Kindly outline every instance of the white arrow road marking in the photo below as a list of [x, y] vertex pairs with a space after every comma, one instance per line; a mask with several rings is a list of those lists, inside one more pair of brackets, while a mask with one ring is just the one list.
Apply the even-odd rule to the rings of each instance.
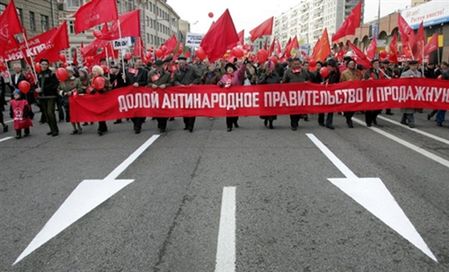
[[154, 135], [149, 139], [126, 159], [126, 160], [117, 167], [103, 180], [83, 180], [68, 197], [60, 207], [53, 215], [24, 251], [22, 252], [13, 265], [19, 262], [24, 258], [67, 228], [88, 213], [135, 180], [117, 180], [116, 178], [130, 165], [150, 146], [155, 142], [159, 135]]
[[223, 191], [221, 211], [218, 238], [215, 272], [235, 272], [235, 263], [236, 259], [235, 255], [236, 249], [235, 243], [236, 217], [236, 187], [224, 187]]
[[309, 139], [318, 147], [339, 170], [347, 177], [345, 178], [329, 178], [328, 180], [374, 215], [383, 222], [411, 243], [429, 257], [436, 262], [438, 261], [406, 215], [393, 197], [380, 178], [359, 178], [340, 160], [316, 137], [312, 134], [306, 134]]
[[3, 142], [14, 138], [12, 137], [6, 137], [1, 139], [0, 138], [0, 142]]
[[[401, 139], [398, 137], [382, 130], [378, 128], [372, 127], [368, 128], [372, 130], [396, 142], [422, 155], [436, 162], [437, 162], [446, 167], [449, 168], [449, 161], [426, 150]], [[352, 118], [354, 122], [355, 122], [361, 125], [367, 125], [362, 121], [356, 118]]]
[[445, 139], [427, 132], [420, 130], [416, 128], [411, 128], [398, 122], [380, 115], [377, 118], [391, 123], [397, 125], [401, 127], [409, 130], [427, 137], [438, 141], [447, 145], [449, 145], [449, 140]]

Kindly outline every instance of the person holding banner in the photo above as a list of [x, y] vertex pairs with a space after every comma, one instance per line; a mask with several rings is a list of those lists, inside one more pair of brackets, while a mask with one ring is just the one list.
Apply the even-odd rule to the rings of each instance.
[[[281, 78], [277, 72], [275, 68], [275, 64], [271, 61], [268, 61], [263, 67], [260, 74], [257, 79], [257, 84], [277, 84], [281, 82]], [[269, 116], [261, 116], [260, 118], [264, 120], [264, 126], [270, 129], [274, 129], [273, 125], [273, 121], [277, 119], [277, 115], [271, 115]]]
[[[70, 122], [69, 97], [73, 95], [78, 95], [78, 92], [81, 88], [81, 84], [79, 79], [74, 76], [74, 69], [71, 67], [67, 67], [66, 70], [68, 74], [68, 78], [64, 81], [60, 83], [58, 88], [59, 94], [62, 98], [62, 103], [65, 109], [66, 115], [66, 122]], [[82, 134], [82, 129], [80, 123], [71, 122], [73, 129], [71, 135]]]
[[[127, 79], [127, 82], [135, 88], [145, 86], [148, 84], [148, 71], [144, 68], [142, 60], [140, 57], [135, 58], [134, 67], [129, 69], [126, 75]], [[131, 119], [134, 125], [134, 130], [135, 134], [139, 134], [140, 133], [142, 128], [142, 124], [144, 123], [146, 118], [144, 117], [135, 117]]]
[[[103, 94], [108, 91], [109, 91], [110, 87], [109, 81], [108, 81], [104, 75], [104, 71], [102, 67], [97, 65], [95, 65], [92, 69], [91, 90], [92, 88], [91, 94], [100, 93], [98, 94]], [[103, 136], [108, 130], [107, 126], [106, 121], [101, 121], [99, 122], [98, 123], [98, 127], [97, 132], [99, 136]]]
[[[380, 64], [379, 59], [373, 59], [371, 62], [372, 66], [373, 67], [368, 70], [367, 70], [364, 76], [365, 81], [366, 80], [375, 80], [384, 79], [386, 78], [384, 73], [380, 70]], [[365, 111], [365, 118], [366, 124], [369, 128], [370, 127], [374, 124], [376, 126], [378, 126], [377, 121], [377, 117], [381, 112], [381, 110], [376, 110], [374, 111]]]
[[[174, 75], [174, 86], [190, 86], [194, 84], [200, 84], [201, 80], [202, 70], [196, 69], [190, 65], [185, 61], [187, 60], [183, 55], [178, 58], [178, 68]], [[184, 130], [188, 130], [189, 132], [193, 132], [196, 117], [184, 117], [183, 119], [185, 126]]]
[[[281, 83], [305, 82], [311, 81], [310, 80], [310, 76], [309, 72], [304, 70], [301, 65], [302, 64], [300, 59], [298, 58], [294, 58], [289, 66], [289, 67], [285, 72]], [[290, 115], [291, 127], [292, 130], [295, 131], [298, 129], [300, 119], [302, 115], [298, 114], [294, 114], [296, 115]]]
[[[346, 65], [347, 69], [342, 72], [341, 75], [340, 82], [351, 81], [361, 80], [362, 79], [362, 75], [360, 71], [357, 68], [356, 62], [352, 58], [348, 58], [346, 61]], [[353, 128], [353, 125], [352, 118], [355, 112], [344, 112], [344, 115], [346, 119], [346, 122], [349, 128]]]
[[[149, 86], [154, 89], [158, 88], [165, 89], [165, 88], [170, 86], [171, 85], [170, 74], [167, 70], [164, 69], [164, 61], [160, 60], [156, 60], [155, 63], [155, 69], [150, 72], [149, 77]], [[168, 118], [166, 117], [159, 117], [155, 119], [157, 119], [158, 127], [160, 133], [165, 133], [166, 131], [167, 124]]]
[[38, 76], [39, 87], [35, 90], [39, 95], [38, 99], [39, 99], [41, 106], [41, 110], [44, 117], [49, 126], [50, 130], [47, 135], [55, 136], [59, 136], [59, 130], [57, 124], [55, 112], [55, 108], [57, 96], [57, 89], [59, 84], [58, 80], [55, 75], [49, 68], [49, 61], [46, 59], [41, 59], [40, 61], [41, 71]]
[[[334, 84], [339, 82], [340, 80], [340, 72], [338, 68], [338, 64], [336, 60], [332, 58], [329, 58], [326, 63], [329, 73], [328, 77], [324, 79], [323, 84]], [[329, 129], [331, 129], [332, 130], [336, 128], [333, 126], [333, 114], [332, 112], [330, 113], [320, 113], [318, 117], [318, 122], [320, 126], [324, 126]], [[320, 70], [319, 69], [316, 76], [317, 77], [321, 78]], [[317, 69], [322, 67], [321, 66], [318, 61], [317, 64]]]
[[[411, 128], [415, 128], [415, 123], [414, 114], [416, 110], [417, 109], [409, 108], [404, 108], [400, 110], [402, 113], [401, 124], [407, 125]], [[409, 69], [401, 73], [401, 78], [421, 78], [422, 76], [421, 72], [418, 69], [418, 61], [416, 60], [411, 60], [409, 63]]]

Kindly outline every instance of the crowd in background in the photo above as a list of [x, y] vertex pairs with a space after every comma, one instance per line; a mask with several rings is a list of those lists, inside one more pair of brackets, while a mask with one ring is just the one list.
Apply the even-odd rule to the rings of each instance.
[[[9, 130], [4, 121], [4, 112], [9, 112], [10, 117], [14, 120], [14, 129], [18, 139], [29, 135], [34, 115], [31, 105], [36, 105], [41, 113], [39, 123], [48, 125], [50, 131], [46, 134], [54, 137], [59, 135], [60, 122], [70, 122], [69, 99], [70, 95], [89, 95], [97, 93], [101, 94], [127, 86], [147, 86], [151, 88], [166, 88], [170, 86], [207, 84], [211, 84], [226, 88], [235, 85], [246, 85], [303, 82], [323, 83], [332, 84], [345, 81], [389, 79], [410, 77], [449, 80], [449, 67], [447, 61], [437, 65], [430, 63], [425, 65], [424, 74], [422, 74], [422, 66], [415, 61], [404, 62], [399, 65], [391, 63], [387, 60], [374, 59], [369, 69], [357, 64], [355, 60], [349, 56], [340, 61], [330, 57], [326, 62], [317, 62], [311, 70], [308, 62], [294, 57], [283, 62], [273, 58], [261, 64], [245, 60], [230, 62], [224, 60], [211, 63], [197, 59], [190, 61], [181, 56], [176, 59], [169, 57], [144, 64], [141, 58], [136, 57], [126, 63], [125, 70], [117, 63], [101, 60], [100, 64], [89, 68], [70, 65], [66, 67], [67, 76], [62, 80], [56, 76], [56, 66], [43, 59], [39, 61], [40, 67], [36, 80], [29, 65], [24, 69], [21, 62], [13, 63], [11, 77], [0, 77], [0, 123], [5, 133]], [[420, 109], [401, 109], [401, 123], [410, 127], [415, 127], [414, 113]], [[333, 121], [334, 113], [319, 114], [318, 125], [334, 129]], [[442, 126], [445, 119], [445, 110], [435, 109], [427, 115], [428, 121], [436, 115], [436, 125]], [[377, 117], [382, 111], [365, 111], [366, 126], [377, 126]], [[308, 121], [308, 115], [290, 115], [290, 128], [297, 131], [300, 120]], [[145, 117], [131, 118], [135, 134], [139, 134], [146, 119]], [[226, 124], [228, 132], [239, 127], [238, 117], [226, 117]], [[166, 133], [168, 121], [174, 118], [161, 118], [156, 118], [159, 132]], [[82, 134], [84, 126], [92, 125], [92, 123], [71, 123], [73, 135]], [[183, 118], [186, 131], [193, 132], [196, 119], [195, 117]], [[265, 127], [273, 129], [276, 116], [261, 116]], [[108, 130], [107, 122], [98, 122], [97, 134], [103, 136]], [[344, 112], [348, 128], [353, 128], [352, 117], [355, 112]], [[26, 93], [21, 92], [19, 84], [24, 81], [28, 82], [31, 90]], [[324, 79], [319, 70], [324, 66], [328, 68], [329, 73]], [[8, 105], [6, 93], [10, 89], [11, 97]], [[393, 115], [390, 109], [385, 109], [387, 115]], [[115, 120], [114, 125], [123, 121]]]

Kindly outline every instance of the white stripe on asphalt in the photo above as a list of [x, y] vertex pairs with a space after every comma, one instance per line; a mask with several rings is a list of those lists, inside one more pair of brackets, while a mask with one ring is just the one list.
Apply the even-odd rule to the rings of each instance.
[[[396, 142], [408, 148], [413, 150], [418, 153], [436, 162], [437, 162], [446, 167], [449, 168], [449, 161], [428, 151], [424, 149], [399, 138], [399, 137], [393, 135], [378, 128], [372, 127], [368, 128], [372, 130]], [[362, 121], [356, 118], [353, 118], [353, 121], [361, 125], [366, 126], [365, 122]]]
[[215, 272], [235, 272], [236, 250], [235, 242], [236, 216], [236, 187], [224, 187], [223, 192], [219, 228], [217, 249], [216, 262]]
[[11, 139], [14, 137], [7, 137], [0, 139], [0, 142], [3, 142]]
[[447, 145], [449, 145], [449, 140], [445, 139], [440, 137], [426, 132], [415, 128], [411, 128], [402, 124], [401, 123], [388, 118], [382, 116], [378, 116], [378, 118], [391, 123], [399, 126], [406, 129], [410, 130], [414, 132], [443, 143]]

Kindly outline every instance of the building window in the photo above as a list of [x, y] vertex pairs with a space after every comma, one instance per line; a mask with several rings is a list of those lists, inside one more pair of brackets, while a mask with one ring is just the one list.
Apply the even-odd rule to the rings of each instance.
[[149, 26], [150, 24], [150, 19], [147, 15], [146, 17], [146, 26]]
[[70, 21], [68, 22], [69, 30], [70, 34], [74, 34], [75, 32], [74, 25], [74, 21]]
[[42, 32], [44, 32], [48, 31], [49, 27], [49, 17], [45, 15], [41, 15], [41, 22]]
[[67, 0], [67, 7], [68, 9], [72, 9], [79, 8], [82, 4], [82, 0]]
[[36, 31], [35, 15], [35, 13], [31, 11], [29, 12], [30, 20], [30, 30], [32, 31]]
[[153, 44], [154, 44], [154, 37], [151, 33], [150, 38], [150, 43]]
[[153, 3], [150, 2], [150, 12], [153, 12]]
[[21, 8], [16, 8], [20, 21], [22, 24], [23, 26], [23, 20], [24, 22], [23, 17], [23, 12]]

